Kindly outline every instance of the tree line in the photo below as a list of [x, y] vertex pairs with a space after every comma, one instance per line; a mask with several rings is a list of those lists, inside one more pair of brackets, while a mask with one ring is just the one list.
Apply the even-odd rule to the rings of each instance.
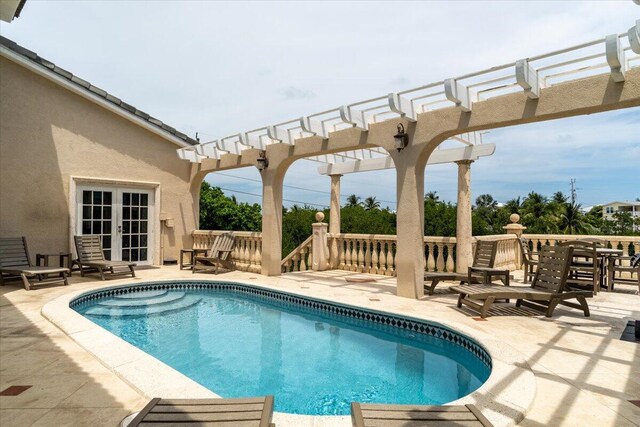
[[[472, 212], [472, 231], [475, 236], [505, 233], [502, 226], [508, 225], [510, 214], [517, 213], [521, 218], [520, 223], [527, 228], [526, 233], [537, 234], [640, 235], [640, 218], [635, 218], [628, 212], [613, 213], [613, 220], [602, 219], [602, 206], [595, 206], [585, 213], [580, 204], [571, 201], [561, 192], [556, 192], [550, 198], [533, 191], [523, 198], [517, 197], [501, 205], [488, 193], [476, 197]], [[227, 197], [220, 188], [203, 181], [200, 194], [200, 229], [216, 230], [261, 231], [261, 208], [259, 204], [239, 203], [234, 196]], [[388, 208], [382, 208], [376, 197], [362, 198], [354, 194], [347, 197], [345, 205], [341, 209], [341, 232], [363, 234], [396, 234], [396, 213]], [[283, 234], [282, 251], [284, 257], [311, 235], [311, 226], [319, 209], [306, 205], [294, 205], [289, 208], [283, 208]], [[424, 209], [424, 235], [454, 237], [456, 232], [456, 205], [441, 200], [435, 191], [425, 194]], [[329, 209], [324, 209], [326, 221], [329, 221]]]

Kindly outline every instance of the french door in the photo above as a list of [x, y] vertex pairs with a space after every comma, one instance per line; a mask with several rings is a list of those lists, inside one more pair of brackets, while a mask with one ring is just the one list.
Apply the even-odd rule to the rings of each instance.
[[153, 264], [153, 242], [154, 194], [152, 190], [95, 186], [79, 186], [77, 190], [77, 234], [86, 235], [101, 235], [105, 258], [112, 260], [132, 261], [141, 264]]

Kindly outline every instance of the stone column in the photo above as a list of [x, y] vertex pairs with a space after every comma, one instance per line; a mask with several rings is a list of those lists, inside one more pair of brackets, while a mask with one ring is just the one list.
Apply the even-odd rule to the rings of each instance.
[[340, 179], [342, 175], [337, 174], [335, 175], [330, 175], [331, 181], [330, 213], [329, 232], [333, 237], [331, 240], [330, 250], [330, 265], [334, 270], [339, 264], [339, 260], [338, 241], [336, 235], [340, 234], [341, 218], [340, 187]]
[[282, 242], [282, 235], [283, 185], [284, 173], [282, 173], [276, 168], [269, 168], [261, 171], [263, 186], [262, 225], [262, 255], [261, 274], [269, 276], [276, 276], [281, 274]]
[[328, 261], [329, 253], [327, 243], [327, 224], [323, 222], [324, 218], [324, 213], [318, 211], [315, 216], [317, 222], [312, 224], [312, 263], [311, 268], [315, 271], [322, 271], [327, 270], [329, 265]]
[[417, 162], [420, 153], [408, 147], [394, 157], [394, 162], [397, 174], [397, 249], [395, 258], [397, 281], [397, 296], [417, 299], [424, 296], [424, 248], [423, 244], [424, 228], [424, 174], [426, 162]]
[[[514, 234], [517, 239], [521, 238], [524, 230], [527, 228], [519, 224], [520, 216], [514, 212], [510, 217], [511, 224], [503, 226], [506, 234]], [[522, 248], [517, 240], [514, 244], [514, 254], [513, 267], [516, 269], [522, 269]]]
[[471, 265], [473, 256], [472, 251], [472, 222], [471, 199], [471, 173], [470, 166], [473, 160], [463, 160], [455, 162], [458, 166], [458, 182], [457, 205], [456, 238], [456, 272], [460, 273], [467, 274], [468, 268]]

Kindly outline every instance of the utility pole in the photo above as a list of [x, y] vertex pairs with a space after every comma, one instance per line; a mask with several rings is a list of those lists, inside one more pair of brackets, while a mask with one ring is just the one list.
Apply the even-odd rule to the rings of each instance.
[[571, 196], [571, 203], [574, 205], [577, 199], [577, 192], [578, 188], [576, 188], [575, 183], [576, 185], [576, 180], [577, 179], [573, 178], [570, 180]]

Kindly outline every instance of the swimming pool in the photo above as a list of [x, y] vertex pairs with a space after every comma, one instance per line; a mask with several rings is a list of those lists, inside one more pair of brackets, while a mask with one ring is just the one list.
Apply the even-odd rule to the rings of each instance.
[[157, 282], [91, 292], [71, 301], [70, 306], [82, 315], [177, 370], [223, 397], [234, 397], [273, 394], [276, 398], [276, 411], [312, 415], [347, 415], [351, 401], [386, 403], [440, 404], [455, 400], [477, 389], [491, 373], [491, 358], [477, 342], [441, 325], [240, 284], [205, 281]]

